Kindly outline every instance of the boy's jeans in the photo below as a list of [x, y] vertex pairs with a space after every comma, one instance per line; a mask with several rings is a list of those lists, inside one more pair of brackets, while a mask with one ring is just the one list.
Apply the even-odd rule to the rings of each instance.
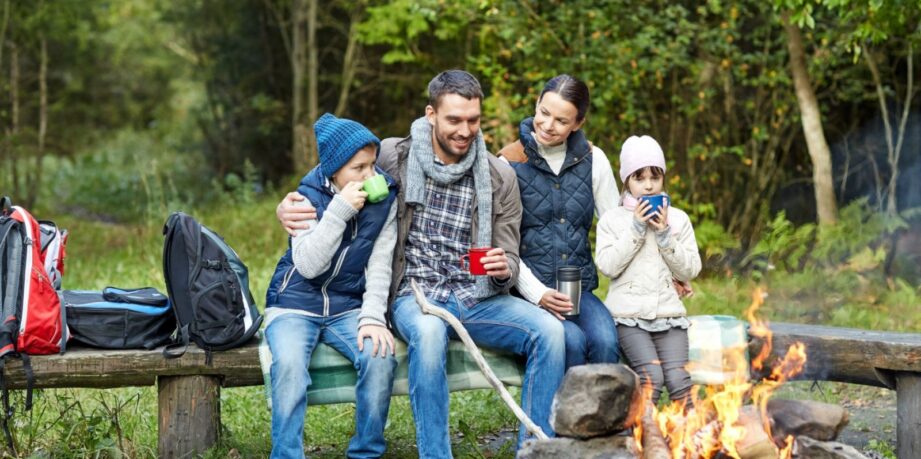
[[566, 369], [588, 363], [617, 363], [619, 359], [619, 351], [617, 331], [615, 323], [606, 306], [591, 291], [582, 291], [580, 302], [580, 312], [578, 316], [568, 317], [563, 321], [566, 345]]
[[306, 391], [311, 381], [307, 370], [312, 353], [319, 341], [326, 343], [352, 361], [358, 373], [356, 392], [355, 433], [349, 444], [347, 455], [351, 458], [381, 457], [386, 449], [383, 433], [388, 413], [396, 361], [389, 353], [382, 359], [380, 353], [375, 357], [370, 356], [374, 345], [369, 338], [364, 341], [364, 351], [359, 352], [357, 346], [358, 320], [359, 310], [353, 310], [331, 317], [312, 317], [291, 313], [278, 316], [267, 326], [266, 335], [272, 355], [271, 377], [272, 391], [272, 458], [302, 458], [304, 419], [307, 402]]
[[[559, 320], [528, 302], [508, 295], [497, 295], [486, 299], [469, 309], [459, 304], [453, 294], [447, 302], [431, 302], [445, 308], [462, 322], [471, 336], [480, 345], [504, 350], [528, 357], [523, 384], [521, 405], [524, 411], [549, 437], [554, 435], [549, 422], [552, 399], [564, 375], [565, 348], [563, 326]], [[408, 345], [410, 402], [413, 412], [420, 458], [452, 458], [448, 424], [449, 399], [446, 372], [446, 350], [448, 339], [457, 336], [444, 321], [434, 316], [423, 314], [412, 295], [398, 297], [393, 306], [394, 324]], [[519, 446], [525, 437], [526, 429], [522, 426], [519, 433]]]

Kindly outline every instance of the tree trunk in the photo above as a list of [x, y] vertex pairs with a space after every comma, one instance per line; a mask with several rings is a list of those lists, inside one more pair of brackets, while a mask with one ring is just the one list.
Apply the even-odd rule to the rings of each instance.
[[40, 36], [40, 59], [39, 82], [39, 123], [37, 143], [37, 148], [34, 167], [28, 177], [28, 185], [26, 202], [26, 206], [30, 208], [34, 207], [38, 199], [38, 193], [41, 186], [43, 167], [43, 160], [45, 153], [45, 144], [47, 131], [48, 105], [47, 72], [48, 62], [47, 41], [42, 33]]
[[343, 64], [341, 85], [338, 102], [335, 111], [335, 116], [342, 116], [347, 108], [349, 96], [357, 65], [356, 59], [358, 44], [358, 40], [357, 25], [360, 21], [360, 14], [354, 13], [351, 18], [349, 28], [347, 45], [343, 60]]
[[318, 164], [318, 154], [316, 146], [315, 135], [312, 126], [319, 116], [318, 99], [318, 76], [319, 72], [318, 57], [318, 49], [316, 37], [317, 15], [318, 0], [308, 0], [307, 37], [307, 75], [308, 81], [307, 104], [307, 112], [308, 118], [305, 123], [305, 128], [307, 132], [306, 140], [306, 159], [307, 167], [311, 168]]
[[797, 25], [790, 22], [785, 13], [783, 20], [786, 32], [788, 48], [790, 55], [790, 65], [795, 87], [796, 95], [801, 114], [804, 135], [806, 139], [807, 147], [813, 166], [813, 174], [818, 222], [820, 225], [833, 224], [837, 222], [837, 209], [832, 172], [830, 150], [824, 134], [818, 102], [808, 74], [802, 36], [801, 32]]
[[11, 41], [10, 46], [11, 50], [10, 57], [10, 79], [11, 118], [10, 133], [8, 137], [8, 144], [10, 167], [10, 174], [11, 192], [13, 196], [20, 196], [20, 179], [17, 164], [18, 162], [17, 145], [19, 130], [19, 116], [20, 118], [18, 88], [20, 76], [19, 67], [19, 53], [17, 45]]
[[304, 120], [304, 86], [305, 80], [304, 76], [307, 62], [305, 45], [306, 39], [306, 13], [304, 0], [293, 0], [291, 7], [291, 32], [292, 42], [291, 47], [292, 89], [292, 166], [296, 174], [305, 173], [308, 168], [307, 156], [308, 130]]

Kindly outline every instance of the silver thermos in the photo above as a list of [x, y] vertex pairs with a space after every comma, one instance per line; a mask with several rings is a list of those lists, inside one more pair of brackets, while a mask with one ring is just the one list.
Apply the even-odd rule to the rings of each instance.
[[573, 305], [571, 312], [564, 314], [566, 316], [578, 316], [580, 313], [580, 307], [579, 307], [581, 291], [581, 268], [573, 266], [565, 266], [557, 268], [557, 291], [569, 296]]

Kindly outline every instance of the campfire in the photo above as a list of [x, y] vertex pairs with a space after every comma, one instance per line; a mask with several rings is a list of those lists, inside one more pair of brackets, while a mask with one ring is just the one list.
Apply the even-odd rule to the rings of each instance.
[[771, 332], [766, 322], [757, 317], [756, 313], [763, 303], [766, 293], [758, 289], [753, 292], [751, 305], [745, 314], [750, 324], [749, 334], [763, 339], [766, 344], [751, 361], [751, 368], [762, 372], [767, 364], [773, 364], [769, 375], [759, 381], [750, 380], [750, 370], [745, 347], [724, 353], [723, 368], [729, 369], [727, 383], [716, 387], [707, 387], [706, 396], [699, 398], [696, 386], [692, 393], [693, 407], [689, 409], [682, 403], [672, 403], [659, 410], [651, 399], [651, 386], [643, 389], [644, 405], [649, 407], [635, 422], [634, 437], [637, 449], [646, 457], [681, 459], [701, 459], [717, 457], [773, 457], [792, 458], [794, 439], [792, 435], [776, 439], [768, 412], [768, 402], [775, 390], [788, 380], [802, 371], [806, 362], [805, 346], [801, 343], [791, 345], [783, 358], [776, 362], [765, 362], [771, 354]]

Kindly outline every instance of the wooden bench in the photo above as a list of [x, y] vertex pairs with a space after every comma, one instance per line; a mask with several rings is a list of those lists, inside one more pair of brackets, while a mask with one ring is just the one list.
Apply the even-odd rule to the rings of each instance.
[[[897, 458], [921, 458], [921, 334], [884, 332], [810, 325], [775, 323], [770, 325], [773, 335], [772, 357], [782, 357], [792, 343], [801, 342], [806, 346], [807, 361], [805, 369], [796, 379], [807, 380], [835, 381], [888, 388], [897, 391]], [[752, 355], [756, 355], [764, 343], [760, 339], [752, 338], [750, 349]]]
[[[73, 348], [63, 355], [33, 356], [32, 363], [38, 388], [82, 387], [93, 388], [158, 385], [159, 432], [158, 449], [160, 457], [181, 457], [206, 450], [217, 443], [220, 430], [220, 387], [262, 385], [263, 381], [258, 355], [258, 346], [255, 342], [241, 348], [214, 353], [212, 365], [206, 365], [204, 352], [192, 346], [183, 358], [166, 361], [158, 351], [111, 351]], [[897, 424], [898, 456], [906, 458], [921, 457], [921, 334], [892, 333], [818, 326], [776, 323], [771, 325], [774, 335], [773, 356], [782, 355], [793, 341], [805, 342], [808, 362], [799, 379], [836, 381], [886, 387], [897, 391]], [[24, 388], [24, 376], [20, 363], [12, 359], [6, 366], [9, 388]], [[750, 349], [754, 354], [763, 343], [753, 338]]]

